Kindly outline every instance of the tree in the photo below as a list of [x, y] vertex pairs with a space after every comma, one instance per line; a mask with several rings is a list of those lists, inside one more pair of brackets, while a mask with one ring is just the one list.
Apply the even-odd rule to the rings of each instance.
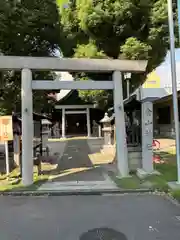
[[[1, 54], [6, 55], [29, 56], [52, 56], [59, 45], [60, 39], [60, 24], [55, 0], [0, 0], [0, 50]], [[21, 84], [20, 77], [20, 72], [11, 71], [1, 72], [0, 79], [0, 114], [11, 114], [12, 110], [20, 111], [21, 102], [20, 85]], [[48, 104], [47, 94], [43, 91], [33, 91], [34, 99], [34, 110], [39, 111], [43, 106]], [[50, 79], [54, 76], [49, 72], [33, 72], [33, 79]]]
[[[131, 86], [138, 87], [145, 79], [145, 75], [159, 65], [163, 60], [166, 54], [169, 45], [168, 38], [168, 23], [167, 0], [125, 0], [68, 0], [56, 0], [59, 7], [60, 21], [63, 27], [64, 36], [66, 37], [66, 44], [60, 46], [64, 56], [87, 57], [92, 58], [96, 57], [100, 58], [127, 59], [139, 60], [141, 59], [148, 60], [148, 65], [146, 74], [132, 74]], [[102, 96], [108, 96], [106, 91], [97, 92], [89, 91], [88, 93], [80, 92], [82, 97], [86, 98], [91, 98], [97, 101]]]
[[0, 5], [0, 27], [1, 31], [0, 38], [0, 49], [4, 55], [10, 55], [35, 56], [47, 56], [51, 54], [58, 47], [60, 36], [60, 30], [59, 26], [58, 13], [56, 7], [55, 1], [51, 0], [1, 0]]

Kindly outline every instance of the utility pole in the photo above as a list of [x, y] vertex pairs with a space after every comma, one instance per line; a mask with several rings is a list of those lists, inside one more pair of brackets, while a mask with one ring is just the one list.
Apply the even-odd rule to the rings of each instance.
[[[178, 175], [177, 183], [180, 184], [180, 140], [179, 121], [178, 100], [177, 92], [177, 88], [176, 69], [175, 50], [175, 45], [174, 28], [173, 9], [172, 4], [172, 0], [168, 0], [168, 12], [169, 30], [170, 46], [170, 50], [171, 68], [172, 88], [173, 96], [173, 101], [174, 119], [175, 128], [176, 146], [176, 150], [177, 168], [177, 177]], [[178, 0], [179, 5], [180, 3], [180, 1]]]

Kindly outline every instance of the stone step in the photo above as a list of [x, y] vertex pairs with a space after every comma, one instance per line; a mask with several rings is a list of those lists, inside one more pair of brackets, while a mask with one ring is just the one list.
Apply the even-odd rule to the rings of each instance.
[[106, 180], [102, 181], [72, 181], [60, 182], [56, 182], [48, 181], [42, 185], [40, 187], [38, 190], [44, 190], [67, 191], [86, 190], [96, 189], [95, 190], [101, 189], [99, 190], [106, 189], [117, 189], [117, 187], [114, 182], [113, 182], [109, 180]]

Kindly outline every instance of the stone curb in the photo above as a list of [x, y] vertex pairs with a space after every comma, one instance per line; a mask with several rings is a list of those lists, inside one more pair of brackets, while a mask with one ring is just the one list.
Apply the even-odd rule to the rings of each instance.
[[149, 189], [130, 189], [126, 190], [120, 189], [112, 189], [107, 190], [105, 189], [100, 190], [96, 190], [92, 189], [94, 190], [89, 190], [65, 191], [4, 191], [0, 191], [0, 196], [74, 196], [72, 195], [76, 196], [78, 195], [80, 196], [91, 195], [95, 195], [112, 194], [117, 194], [136, 193], [150, 193], [154, 192], [153, 190]]
[[163, 197], [170, 202], [175, 205], [179, 207], [180, 207], [180, 202], [171, 196], [170, 194], [162, 192], [158, 192], [157, 190], [147, 189], [142, 189], [136, 190], [138, 189], [121, 190], [121, 189], [116, 190], [112, 189], [114, 190], [95, 190], [89, 191], [91, 190], [77, 191], [18, 191], [14, 192], [12, 191], [8, 191], [4, 192], [0, 191], [0, 196], [11, 196], [16, 197], [29, 196], [33, 197], [48, 196], [97, 196], [110, 195], [114, 195], [135, 194], [149, 194], [158, 195]]
[[176, 205], [176, 206], [180, 207], [180, 202], [174, 198], [174, 197], [169, 194], [165, 194], [165, 198], [171, 202], [171, 203]]

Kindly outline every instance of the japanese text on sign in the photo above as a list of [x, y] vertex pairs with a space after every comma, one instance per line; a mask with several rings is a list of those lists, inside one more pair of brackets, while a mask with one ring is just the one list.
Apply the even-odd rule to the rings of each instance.
[[13, 140], [13, 133], [12, 120], [12, 116], [0, 116], [0, 141], [8, 141]]

